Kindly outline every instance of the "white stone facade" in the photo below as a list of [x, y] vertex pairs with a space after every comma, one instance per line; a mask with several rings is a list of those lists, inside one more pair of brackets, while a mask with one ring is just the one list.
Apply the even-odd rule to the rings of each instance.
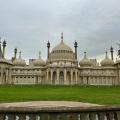
[[4, 58], [5, 47], [2, 51], [1, 44], [0, 42], [0, 84], [39, 84], [43, 85], [47, 84], [54, 85], [120, 85], [120, 61], [118, 60], [115, 62], [112, 60], [108, 58], [107, 53], [105, 58], [102, 62], [101, 60], [101, 65], [98, 65], [97, 61], [95, 59], [91, 60], [87, 58], [86, 53], [85, 54], [84, 58], [79, 62], [78, 63], [77, 56], [77, 42], [75, 48], [75, 52], [68, 46], [63, 42], [63, 35], [61, 38], [61, 43], [54, 48], [50, 52], [50, 42], [48, 45], [48, 57], [46, 61], [42, 60], [40, 55], [39, 53], [39, 57], [37, 60], [33, 59], [33, 61], [31, 60], [29, 65], [26, 65], [25, 61], [21, 58], [21, 52], [18, 59], [17, 57], [16, 59], [17, 49], [15, 49], [15, 55], [12, 60], [8, 60]]

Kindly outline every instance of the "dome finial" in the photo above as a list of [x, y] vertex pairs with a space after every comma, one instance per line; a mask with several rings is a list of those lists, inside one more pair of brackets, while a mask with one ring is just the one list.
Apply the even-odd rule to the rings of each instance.
[[61, 42], [63, 42], [63, 31], [61, 34]]
[[41, 51], [39, 51], [39, 60], [41, 57]]

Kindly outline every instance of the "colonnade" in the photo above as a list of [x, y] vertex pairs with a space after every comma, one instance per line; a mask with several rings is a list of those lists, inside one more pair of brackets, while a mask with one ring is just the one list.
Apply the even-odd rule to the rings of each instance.
[[46, 84], [63, 85], [72, 85], [77, 84], [78, 78], [78, 71], [76, 68], [75, 70], [71, 69], [70, 70], [64, 69], [58, 69], [60, 68], [54, 70], [54, 69], [47, 70], [46, 75], [47, 76], [46, 80]]

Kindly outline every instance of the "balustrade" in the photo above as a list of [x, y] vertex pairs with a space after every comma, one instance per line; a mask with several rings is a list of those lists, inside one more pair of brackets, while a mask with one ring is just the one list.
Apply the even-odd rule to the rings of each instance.
[[33, 108], [29, 110], [28, 108], [23, 110], [22, 112], [21, 108], [19, 111], [19, 108], [13, 108], [9, 110], [10, 109], [0, 109], [0, 120], [120, 120], [120, 107], [100, 107], [102, 106], [94, 108], [92, 107], [87, 109], [78, 108], [64, 109], [60, 109], [56, 107], [55, 109], [50, 109], [52, 110], [45, 108], [47, 109], [42, 110], [42, 109], [39, 110], [38, 108], [36, 109]]

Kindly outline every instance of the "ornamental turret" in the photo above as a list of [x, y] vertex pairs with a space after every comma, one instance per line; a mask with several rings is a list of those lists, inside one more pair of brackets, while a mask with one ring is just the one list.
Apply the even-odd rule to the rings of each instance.
[[47, 59], [49, 59], [50, 51], [50, 42], [48, 40], [47, 47], [48, 51], [47, 55]]
[[77, 59], [77, 51], [78, 43], [75, 41], [74, 45], [75, 49], [75, 59]]
[[114, 53], [113, 48], [112, 46], [111, 46], [110, 50], [111, 54], [111, 58], [114, 62], [114, 58], [113, 51]]

